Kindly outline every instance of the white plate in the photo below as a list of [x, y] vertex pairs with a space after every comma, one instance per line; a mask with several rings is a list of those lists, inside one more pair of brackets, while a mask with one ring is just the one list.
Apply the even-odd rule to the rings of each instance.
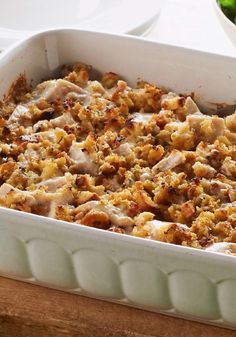
[[[235, 48], [236, 46], [236, 25], [225, 15], [221, 9], [220, 5], [218, 4], [217, 0], [212, 0], [212, 2], [215, 12], [217, 16], [218, 21], [221, 25], [228, 37], [231, 41], [233, 44]], [[235, 50], [233, 51], [235, 52]], [[233, 54], [235, 55], [235, 53]]]
[[19, 39], [24, 38], [39, 30], [60, 27], [72, 27], [100, 31], [106, 31], [110, 33], [127, 33], [135, 35], [141, 35], [154, 23], [160, 11], [162, 0], [147, 0], [143, 1], [129, 0], [52, 0], [43, 1], [29, 0], [7, 0], [0, 8], [0, 49], [4, 49]]

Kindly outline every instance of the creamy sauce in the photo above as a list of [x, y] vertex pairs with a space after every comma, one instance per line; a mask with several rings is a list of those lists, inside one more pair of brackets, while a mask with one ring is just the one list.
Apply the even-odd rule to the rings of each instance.
[[224, 242], [218, 242], [220, 243], [215, 243], [210, 246], [207, 249], [206, 247], [206, 251], [208, 251], [222, 253], [230, 255], [236, 255], [236, 243]]
[[177, 223], [160, 221], [158, 220], [147, 221], [146, 225], [150, 227], [151, 231], [150, 230], [151, 237], [157, 239], [157, 240], [161, 238], [159, 237], [161, 232], [166, 231], [174, 224], [178, 226], [179, 227], [183, 228], [184, 230], [188, 230], [189, 228], [185, 225]]
[[134, 113], [133, 116], [132, 121], [138, 123], [146, 123], [152, 118], [153, 114], [151, 113]]

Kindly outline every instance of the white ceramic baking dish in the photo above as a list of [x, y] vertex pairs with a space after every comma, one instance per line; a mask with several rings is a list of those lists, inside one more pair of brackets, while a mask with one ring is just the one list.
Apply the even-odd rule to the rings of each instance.
[[[236, 328], [236, 258], [217, 253], [202, 251], [119, 234], [11, 210], [0, 208], [0, 274], [14, 278], [84, 295], [100, 298], [146, 309], [229, 327]], [[202, 104], [221, 102], [232, 103], [236, 96], [236, 59], [156, 43], [137, 38], [76, 30], [56, 30], [40, 33], [16, 45], [0, 57], [0, 95], [4, 94], [18, 74], [24, 72], [34, 84], [41, 80], [56, 75], [59, 65], [80, 61], [93, 65], [98, 71], [113, 71], [123, 75], [130, 84], [135, 84], [138, 77], [169, 88], [179, 93], [194, 92]]]

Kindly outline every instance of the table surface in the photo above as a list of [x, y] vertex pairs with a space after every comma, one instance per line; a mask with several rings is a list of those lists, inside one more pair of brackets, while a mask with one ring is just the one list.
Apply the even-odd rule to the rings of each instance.
[[[0, 337], [61, 337], [65, 336], [76, 337], [151, 337], [232, 337], [236, 336], [236, 332], [224, 329], [144, 311], [115, 304], [65, 293], [0, 277]], [[217, 21], [212, 5], [211, 0], [166, 0], [156, 23], [146, 36], [146, 38], [166, 43], [233, 56], [236, 56], [236, 51]]]
[[50, 289], [0, 277], [0, 336], [3, 337], [155, 337], [236, 337], [236, 331], [229, 330], [171, 317], [132, 308], [125, 306], [66, 293], [59, 291]]

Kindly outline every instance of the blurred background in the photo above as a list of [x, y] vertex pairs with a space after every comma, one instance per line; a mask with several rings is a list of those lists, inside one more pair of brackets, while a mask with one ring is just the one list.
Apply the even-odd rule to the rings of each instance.
[[236, 55], [236, 50], [230, 39], [224, 26], [216, 13], [214, 2], [223, 1], [228, 5], [234, 3], [236, 9], [236, 0], [137, 0], [49, 0], [45, 1], [27, 0], [0, 0], [3, 2], [4, 10], [0, 11], [0, 49], [3, 50], [19, 39], [23, 38], [38, 30], [59, 27], [79, 27], [84, 29], [88, 29], [116, 33], [127, 33], [166, 43], [233, 56]]

